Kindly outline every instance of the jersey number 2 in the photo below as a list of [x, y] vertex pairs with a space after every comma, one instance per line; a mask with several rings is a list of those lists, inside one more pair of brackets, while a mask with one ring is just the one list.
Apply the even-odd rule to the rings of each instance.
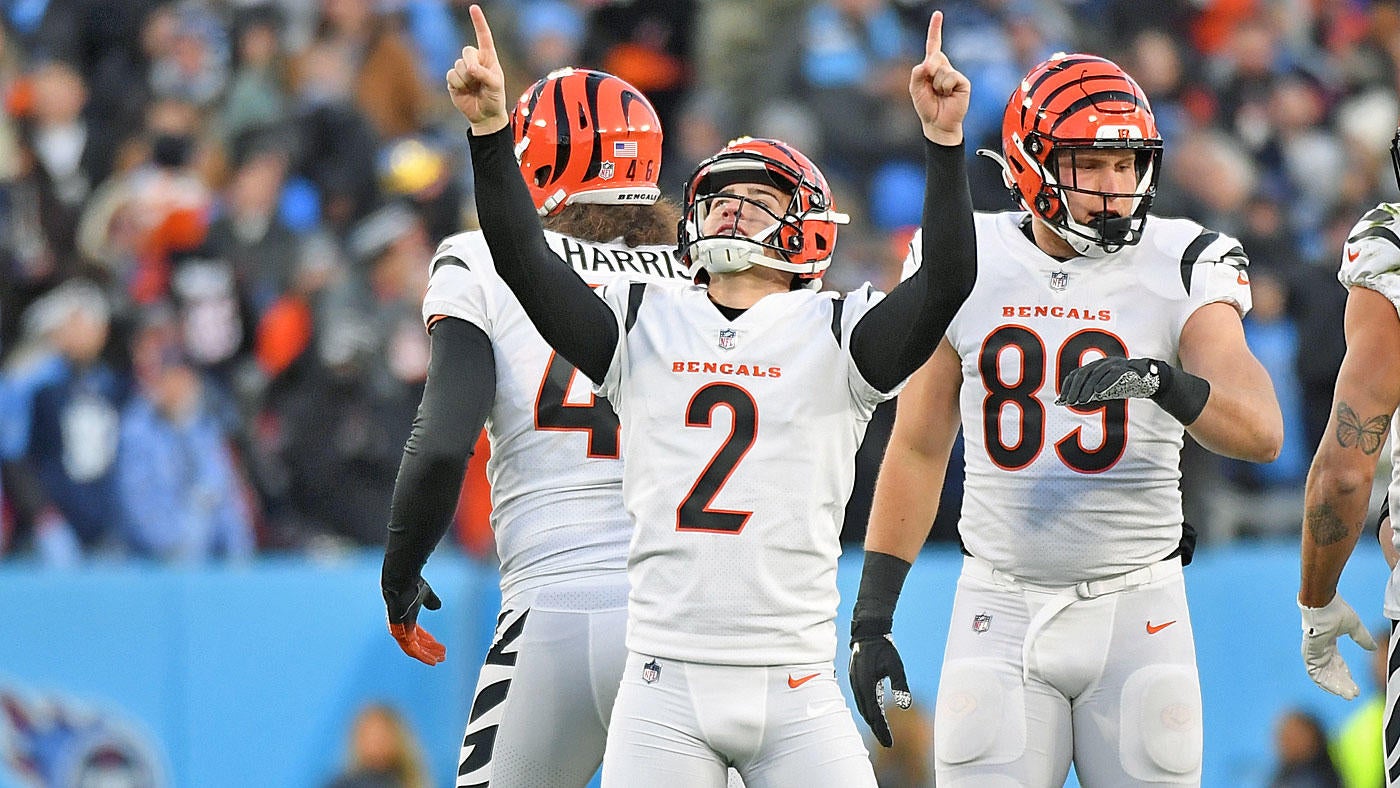
[[[1046, 350], [1040, 337], [1030, 329], [1019, 325], [1003, 325], [986, 337], [978, 360], [980, 375], [987, 392], [983, 408], [984, 443], [991, 459], [1000, 468], [1012, 471], [1019, 470], [1032, 463], [1042, 450], [1045, 436], [1045, 406], [1037, 395], [1046, 380]], [[1125, 400], [1113, 400], [1087, 407], [1072, 407], [1073, 412], [1084, 414], [1100, 413], [1103, 421], [1103, 440], [1097, 448], [1085, 448], [1082, 438], [1083, 427], [1077, 427], [1054, 444], [1057, 455], [1068, 468], [1081, 473], [1097, 473], [1109, 469], [1122, 457], [1127, 441], [1127, 404]], [[1067, 375], [1082, 364], [1083, 355], [1092, 350], [1107, 356], [1127, 356], [1126, 347], [1117, 336], [1094, 329], [1086, 329], [1073, 334], [1061, 346], [1056, 356], [1056, 390]], [[1002, 430], [1002, 412], [1008, 405], [1016, 408], [1020, 415], [1020, 434], [1015, 444], [1008, 445]], [[1015, 348], [1020, 358], [1020, 374], [1012, 383], [1001, 376], [1000, 356], [1008, 348]]]
[[540, 386], [535, 405], [535, 430], [583, 431], [588, 433], [587, 457], [599, 459], [619, 459], [619, 419], [607, 401], [592, 395], [586, 404], [567, 403], [567, 394], [578, 371], [557, 353], [551, 352], [548, 365]]
[[712, 383], [698, 390], [687, 406], [685, 423], [687, 427], [712, 428], [714, 409], [723, 405], [731, 411], [732, 425], [728, 437], [707, 465], [677, 509], [677, 530], [735, 534], [742, 530], [752, 512], [711, 509], [710, 505], [735, 468], [752, 446], [756, 435], [757, 409], [752, 396], [742, 388], [728, 383]]

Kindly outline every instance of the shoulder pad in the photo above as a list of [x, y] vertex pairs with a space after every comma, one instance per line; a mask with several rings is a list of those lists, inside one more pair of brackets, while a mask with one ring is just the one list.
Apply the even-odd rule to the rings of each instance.
[[1352, 229], [1343, 248], [1338, 278], [1343, 284], [1348, 285], [1372, 281], [1379, 277], [1400, 277], [1400, 203], [1382, 203], [1362, 217]]

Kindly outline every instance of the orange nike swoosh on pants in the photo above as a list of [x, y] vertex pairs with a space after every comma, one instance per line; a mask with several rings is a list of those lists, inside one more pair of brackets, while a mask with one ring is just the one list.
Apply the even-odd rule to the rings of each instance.
[[1146, 624], [1146, 630], [1148, 634], [1155, 634], [1177, 622], [1176, 620], [1173, 620], [1154, 626], [1149, 620]]
[[814, 673], [803, 677], [794, 679], [789, 673], [787, 682], [789, 687], [794, 689], [799, 687], [810, 680], [820, 675], [820, 673]]

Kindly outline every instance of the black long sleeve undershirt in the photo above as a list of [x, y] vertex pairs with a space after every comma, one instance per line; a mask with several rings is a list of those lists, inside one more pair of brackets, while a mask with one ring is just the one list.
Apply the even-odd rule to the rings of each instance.
[[[902, 283], [860, 321], [852, 337], [852, 355], [862, 375], [879, 391], [890, 391], [927, 361], [974, 284], [976, 273], [976, 248], [971, 198], [965, 170], [964, 145], [942, 146], [926, 140], [926, 188], [923, 212], [923, 265], [914, 276]], [[493, 199], [478, 199], [478, 217], [498, 272], [518, 298], [532, 322], [549, 344], [594, 382], [602, 381], [620, 337], [612, 311], [599, 299], [588, 295], [589, 287], [545, 244], [543, 231], [517, 167], [508, 128], [493, 134], [469, 137], [478, 195], [491, 195]]]
[[512, 290], [541, 336], [562, 356], [595, 383], [602, 382], [620, 337], [614, 314], [545, 242], [542, 225], [520, 174], [513, 150], [513, 134], [508, 126], [494, 134], [469, 137], [480, 225], [498, 274]]
[[916, 273], [896, 287], [858, 322], [851, 337], [851, 354], [862, 376], [876, 389], [887, 393], [924, 364], [936, 349], [953, 317], [971, 292], [975, 282], [977, 262], [972, 202], [965, 168], [964, 145], [944, 146], [925, 139], [926, 183], [922, 217], [922, 265]]
[[449, 527], [457, 505], [468, 461], [494, 400], [496, 378], [494, 356], [489, 338], [480, 328], [464, 320], [447, 317], [434, 322], [431, 331], [431, 357], [423, 397], [403, 452], [392, 498], [382, 575], [383, 587], [402, 591], [415, 582], [428, 558]]

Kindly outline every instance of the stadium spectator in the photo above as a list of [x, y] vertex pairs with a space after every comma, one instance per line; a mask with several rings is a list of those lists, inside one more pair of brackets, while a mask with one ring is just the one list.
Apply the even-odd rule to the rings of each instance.
[[281, 15], [273, 5], [255, 5], [235, 17], [232, 33], [234, 41], [233, 70], [228, 87], [221, 100], [219, 121], [224, 142], [232, 148], [247, 134], [286, 123], [289, 110], [287, 55], [280, 42]]
[[893, 708], [888, 711], [888, 721], [895, 746], [873, 748], [873, 764], [879, 788], [935, 788], [933, 746], [934, 742], [933, 719], [922, 706], [915, 704], [908, 709]]
[[372, 703], [362, 708], [356, 715], [352, 723], [347, 744], [346, 766], [343, 772], [325, 784], [325, 788], [429, 788], [431, 784], [418, 739], [406, 721], [393, 707], [382, 703]]
[[317, 46], [334, 48], [342, 53], [346, 60], [348, 78], [352, 80], [355, 103], [373, 125], [381, 142], [421, 131], [429, 122], [432, 99], [413, 51], [398, 26], [398, 19], [387, 14], [376, 0], [322, 0]]
[[1328, 751], [1328, 740], [1321, 722], [1312, 714], [1296, 709], [1285, 711], [1277, 722], [1274, 735], [1277, 763], [1268, 783], [1268, 788], [1342, 788], [1342, 783]]
[[148, 309], [148, 323], [137, 335], [133, 350], [133, 363], [140, 386], [123, 413], [116, 469], [124, 522], [129, 530], [124, 534], [125, 546], [136, 555], [183, 563], [196, 563], [213, 557], [246, 558], [253, 553], [254, 536], [247, 506], [222, 422], [211, 407], [198, 370], [183, 353], [178, 327], [167, 307], [158, 306]]
[[1390, 636], [1389, 625], [1372, 630], [1378, 647], [1369, 657], [1369, 690], [1361, 706], [1351, 711], [1334, 731], [1329, 748], [1329, 753], [1339, 775], [1343, 788], [1373, 788], [1384, 785], [1386, 768], [1383, 734], [1385, 723], [1385, 693], [1388, 673], [1387, 664]]
[[109, 338], [110, 306], [102, 292], [93, 284], [75, 279], [51, 291], [31, 305], [25, 316], [27, 334], [38, 346], [10, 372], [20, 416], [12, 448], [19, 455], [14, 464], [13, 484], [6, 490], [28, 528], [24, 541], [47, 563], [74, 564], [83, 553], [114, 552], [126, 528], [121, 513], [115, 463], [119, 446], [120, 416], [131, 390], [128, 377], [102, 357]]

